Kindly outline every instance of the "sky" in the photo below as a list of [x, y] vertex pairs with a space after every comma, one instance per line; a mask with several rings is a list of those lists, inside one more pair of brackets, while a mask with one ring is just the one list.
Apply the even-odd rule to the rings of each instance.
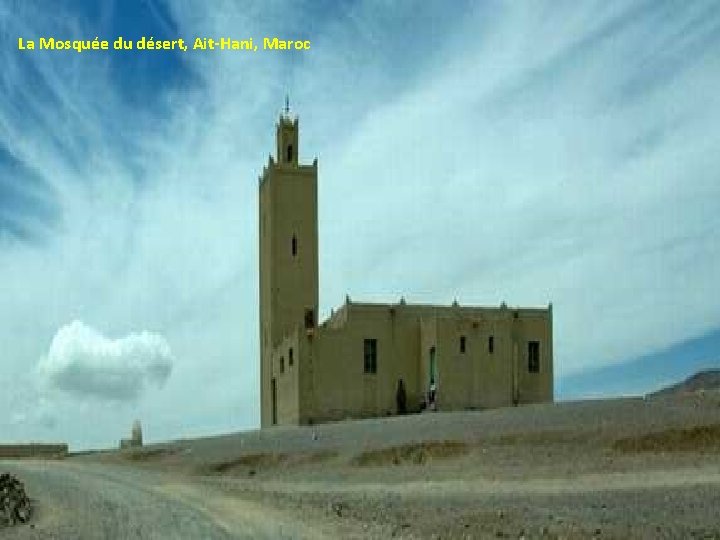
[[[0, 4], [0, 387], [0, 441], [62, 440], [77, 449], [113, 446], [141, 418], [146, 440], [155, 441], [257, 428], [259, 420], [257, 196], [259, 174], [274, 148], [274, 125], [288, 93], [292, 112], [300, 117], [300, 161], [319, 160], [320, 307], [323, 317], [345, 300], [425, 302], [553, 307], [556, 398], [643, 392], [693, 368], [720, 366], [720, 10], [716, 1], [668, 2], [335, 1], [204, 2], [149, 0], [10, 2]], [[18, 38], [95, 39], [229, 38], [262, 40], [266, 36], [311, 41], [307, 51], [19, 51]], [[643, 378], [628, 380], [628, 365]]]

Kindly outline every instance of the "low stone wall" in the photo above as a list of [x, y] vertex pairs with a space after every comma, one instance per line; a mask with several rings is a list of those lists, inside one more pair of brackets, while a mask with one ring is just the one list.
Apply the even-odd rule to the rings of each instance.
[[68, 453], [68, 444], [58, 444], [29, 443], [30, 444], [0, 444], [0, 459], [27, 458], [38, 458], [61, 459], [65, 457]]

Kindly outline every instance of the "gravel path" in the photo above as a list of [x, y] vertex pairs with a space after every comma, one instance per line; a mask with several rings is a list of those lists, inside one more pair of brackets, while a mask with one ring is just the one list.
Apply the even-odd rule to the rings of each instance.
[[92, 539], [107, 538], [178, 539], [274, 538], [298, 536], [288, 529], [285, 533], [270, 524], [261, 525], [258, 519], [248, 519], [247, 523], [241, 522], [242, 512], [236, 512], [233, 520], [217, 520], [213, 511], [213, 499], [195, 490], [191, 485], [176, 484], [174, 489], [167, 489], [167, 478], [163, 475], [115, 468], [111, 466], [86, 464], [80, 465], [58, 462], [23, 462], [0, 462], [0, 468], [22, 478], [37, 509], [36, 515], [30, 525], [17, 526], [0, 531], [1, 537], [24, 539]]
[[581, 475], [573, 478], [534, 479], [525, 481], [504, 479], [498, 480], [463, 479], [390, 483], [303, 481], [268, 480], [251, 488], [245, 480], [225, 478], [223, 482], [227, 489], [244, 498], [252, 497], [269, 506], [281, 506], [288, 512], [296, 512], [315, 522], [330, 521], [341, 531], [343, 538], [465, 539], [470, 538], [594, 538], [616, 539], [639, 538], [691, 538], [720, 539], [720, 521], [717, 511], [720, 506], [720, 466], [716, 462], [695, 467], [623, 473]]

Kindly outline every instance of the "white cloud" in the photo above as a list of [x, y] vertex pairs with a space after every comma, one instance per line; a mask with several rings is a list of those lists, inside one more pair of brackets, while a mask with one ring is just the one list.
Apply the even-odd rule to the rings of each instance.
[[[326, 313], [349, 293], [354, 298], [440, 302], [538, 304], [555, 301], [556, 375], [561, 376], [651, 351], [720, 326], [719, 184], [717, 180], [720, 112], [720, 54], [711, 32], [718, 19], [710, 4], [696, 3], [686, 9], [668, 4], [547, 3], [467, 3], [466, 10], [432, 2], [382, 5], [363, 1], [328, 13], [312, 11], [312, 3], [266, 3], [250, 10], [229, 1], [207, 9], [199, 3], [171, 3], [181, 36], [307, 35], [314, 42], [310, 54], [199, 52], [185, 54], [196, 83], [168, 91], [161, 74], [142, 74], [159, 85], [147, 95], [161, 97], [163, 112], [156, 116], [121, 99], [131, 81], [115, 79], [102, 56], [48, 54], [20, 55], [10, 47], [1, 51], [0, 143], [46, 182], [62, 217], [42, 243], [27, 245], [0, 238], [0, 342], [9, 344], [1, 361], [2, 377], [17, 382], [0, 400], [0, 408], [26, 413], [26, 424], [0, 425], [0, 431], [18, 438], [36, 436], [27, 367], [47, 352], [47, 338], [66, 322], [77, 318], [122, 336], [140, 328], [153, 328], [174, 345], [173, 373], [162, 391], [146, 394], [147, 399], [86, 408], [76, 400], [46, 396], [58, 419], [57, 432], [77, 446], [114, 444], [136, 416], [149, 426], [150, 438], [169, 438], [184, 430], [198, 434], [253, 427], [258, 421], [257, 271], [257, 176], [273, 147], [273, 122], [287, 90], [301, 123], [301, 159], [319, 158], [321, 308]], [[65, 17], [35, 12], [30, 2], [18, 13], [0, 12], [11, 35], [60, 35], [74, 29], [95, 37], [100, 31], [67, 12]], [[95, 363], [75, 360], [57, 372], [67, 387], [79, 378], [104, 395]], [[76, 422], [77, 415], [98, 421]]]
[[133, 333], [115, 340], [106, 337], [78, 320], [60, 328], [55, 335], [46, 356], [41, 359], [38, 368], [40, 376], [49, 386], [79, 397], [90, 397], [112, 400], [132, 400], [138, 398], [151, 386], [162, 387], [171, 374], [173, 357], [169, 345], [163, 336], [149, 332]]

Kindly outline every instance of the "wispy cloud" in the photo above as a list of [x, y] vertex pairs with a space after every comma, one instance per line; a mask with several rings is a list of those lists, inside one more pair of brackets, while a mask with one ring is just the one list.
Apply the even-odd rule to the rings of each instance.
[[[93, 412], [126, 427], [135, 416], [158, 420], [157, 437], [251, 426], [257, 421], [257, 176], [273, 145], [273, 123], [287, 90], [301, 123], [301, 158], [319, 157], [321, 301], [325, 313], [348, 293], [355, 298], [476, 303], [555, 304], [556, 373], [569, 374], [643, 354], [720, 326], [720, 254], [715, 232], [720, 225], [718, 162], [720, 107], [720, 13], [715, 3], [482, 3], [409, 2], [301, 3], [217, 4], [107, 2], [66, 6], [63, 16], [49, 15], [26, 3], [14, 14], [0, 7], [0, 17], [7, 35], [162, 35], [232, 37], [297, 36], [313, 40], [311, 52], [238, 54], [230, 52], [83, 55], [22, 53], [4, 46], [0, 81], [0, 282], [3, 286], [1, 342], [13, 344], [2, 370], [31, 386], [23, 367], [37, 363], [57, 329], [73, 319], [88, 321], [113, 337], [152, 327], [172, 344], [176, 362], [165, 388], [139, 404]], [[119, 438], [111, 426], [91, 435], [61, 420], [56, 428], [80, 444]], [[7, 432], [40, 436], [25, 423]], [[195, 402], [185, 399], [189, 387], [203, 394]], [[66, 419], [81, 405], [63, 402]]]

